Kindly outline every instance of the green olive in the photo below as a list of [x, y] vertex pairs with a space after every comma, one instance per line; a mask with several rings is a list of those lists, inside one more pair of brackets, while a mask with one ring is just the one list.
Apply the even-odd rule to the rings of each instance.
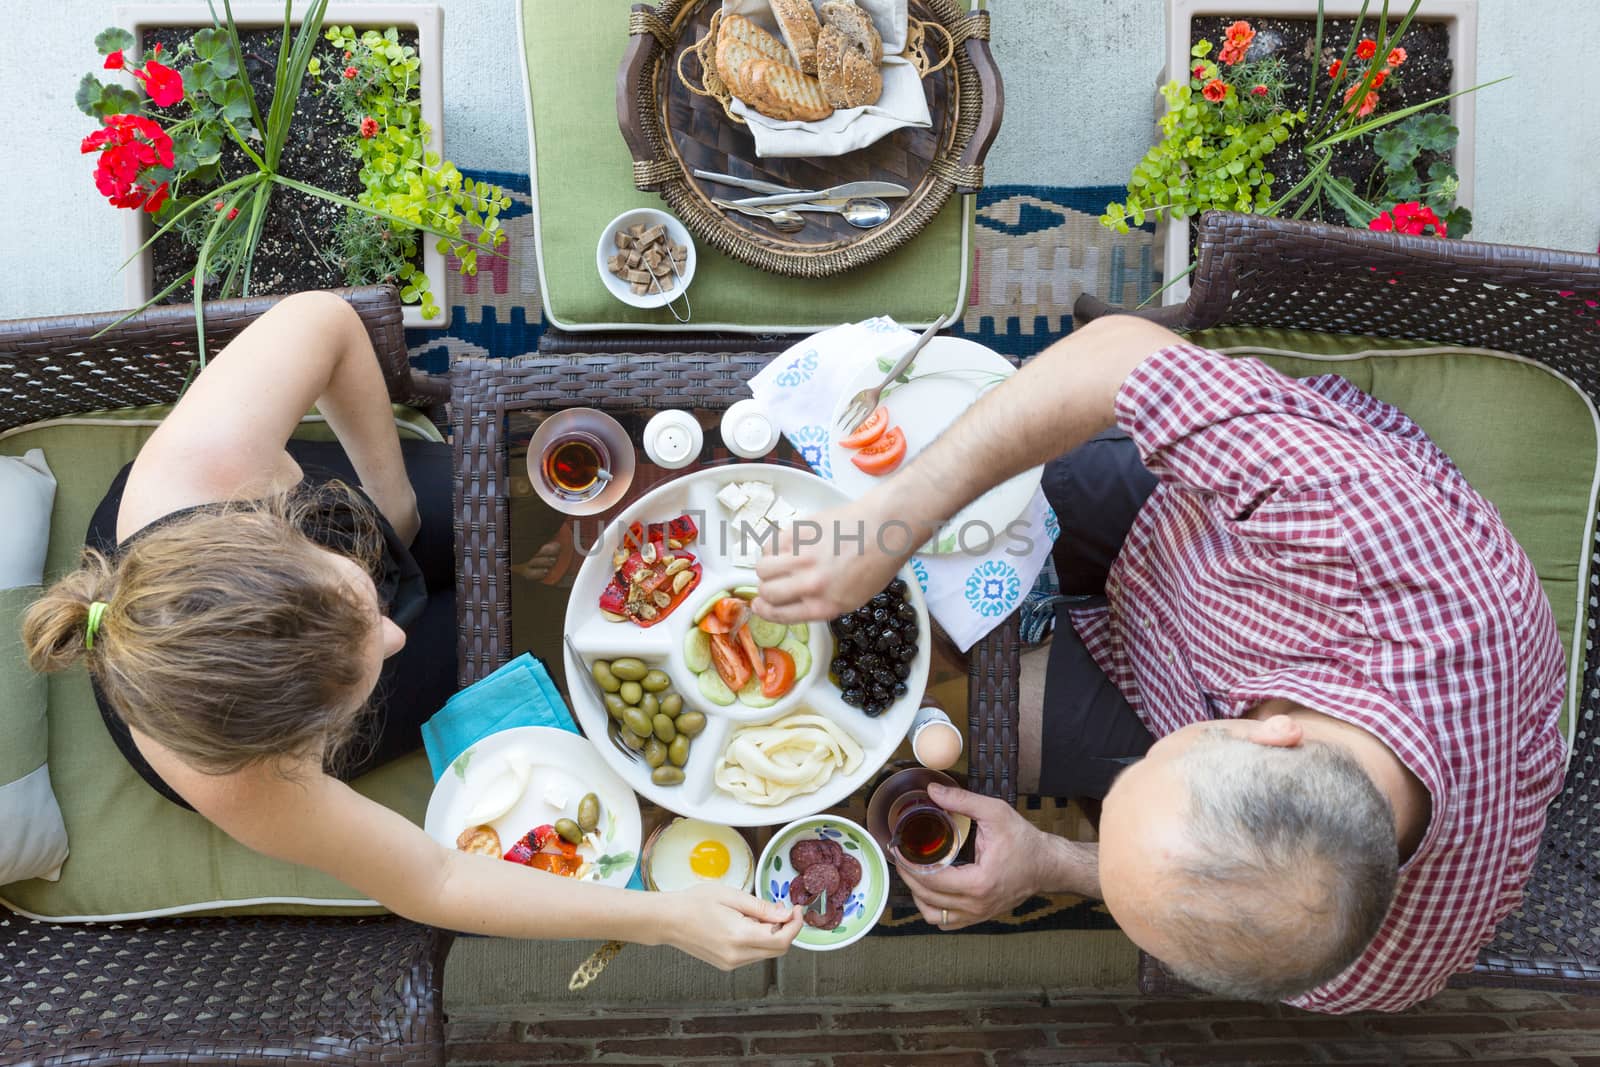
[[627, 681], [620, 684], [619, 694], [625, 703], [631, 705], [639, 705], [643, 695], [643, 689], [637, 681]]
[[667, 750], [668, 758], [672, 764], [678, 767], [684, 766], [688, 760], [690, 747], [690, 740], [687, 736], [680, 734], [670, 743]]
[[676, 719], [682, 711], [683, 703], [682, 696], [670, 692], [659, 698], [660, 712]]
[[621, 729], [621, 736], [625, 745], [635, 751], [641, 751], [645, 745], [646, 741], [645, 737], [628, 728]]
[[650, 692], [659, 692], [668, 688], [671, 683], [670, 677], [663, 671], [659, 669], [651, 669], [641, 678], [641, 683], [644, 689]]
[[659, 700], [656, 694], [646, 691], [642, 696], [638, 706], [642, 711], [653, 719], [661, 710]]
[[699, 712], [690, 711], [680, 714], [675, 721], [674, 725], [678, 733], [690, 738], [696, 737], [704, 730], [706, 723], [705, 716]]
[[576, 845], [581, 843], [583, 839], [583, 832], [578, 823], [570, 819], [563, 818], [557, 820], [554, 824], [554, 828], [561, 838], [571, 844]]
[[653, 734], [664, 743], [670, 743], [677, 735], [673, 720], [668, 716], [658, 713], [653, 720]]
[[581, 799], [577, 809], [577, 823], [584, 832], [592, 832], [598, 829], [601, 809], [598, 797], [593, 793], [588, 793]]
[[669, 765], [664, 765], [654, 769], [651, 775], [652, 783], [661, 786], [674, 786], [684, 783], [685, 775], [681, 768]]
[[642, 738], [650, 735], [655, 731], [652, 719], [637, 708], [630, 707], [624, 710], [623, 721], [628, 728]]
[[594, 679], [605, 692], [615, 693], [621, 684], [611, 670], [610, 665], [606, 661], [596, 660], [591, 666], [591, 672]]
[[655, 768], [665, 763], [668, 755], [668, 747], [658, 739], [653, 736], [646, 740], [644, 747], [642, 751], [646, 762], [650, 767]]
[[625, 658], [616, 660], [609, 664], [610, 671], [616, 678], [628, 681], [638, 681], [646, 676], [648, 669], [643, 662], [635, 658]]
[[617, 693], [608, 692], [603, 694], [605, 706], [609, 714], [614, 718], [622, 720], [626, 705]]

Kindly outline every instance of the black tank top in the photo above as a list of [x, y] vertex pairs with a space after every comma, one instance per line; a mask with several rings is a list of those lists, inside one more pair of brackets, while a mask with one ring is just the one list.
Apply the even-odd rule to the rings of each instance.
[[[303, 470], [302, 486], [317, 486], [343, 479], [367, 506], [361, 510], [335, 494], [309, 515], [301, 531], [315, 543], [341, 553], [348, 552], [357, 537], [375, 524], [385, 546], [373, 574], [379, 602], [390, 619], [407, 630], [423, 611], [429, 597], [424, 577], [406, 544], [364, 492], [354, 484], [353, 472], [344, 475], [333, 468], [349, 466], [337, 443], [290, 441], [286, 448]], [[222, 509], [221, 503], [176, 510], [149, 523], [119, 544], [116, 540], [117, 517], [131, 464], [121, 469], [92, 517], [85, 544], [114, 558], [123, 549], [151, 531], [183, 520], [191, 514]], [[91, 674], [95, 697], [103, 720], [117, 748], [141, 778], [170, 801], [189, 810], [194, 809], [155, 771], [135, 744], [130, 731]]]

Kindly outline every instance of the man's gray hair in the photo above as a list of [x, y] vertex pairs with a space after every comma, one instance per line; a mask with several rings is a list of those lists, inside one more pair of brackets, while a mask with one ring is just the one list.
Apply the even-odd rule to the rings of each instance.
[[1247, 1000], [1278, 1001], [1301, 995], [1333, 979], [1356, 961], [1380, 928], [1394, 895], [1398, 866], [1397, 836], [1392, 808], [1356, 760], [1342, 747], [1314, 741], [1290, 748], [1255, 744], [1219, 728], [1196, 742], [1177, 762], [1188, 789], [1188, 854], [1179, 858], [1175, 872], [1180, 885], [1161, 924], [1183, 955], [1168, 965], [1184, 980], [1216, 994]]

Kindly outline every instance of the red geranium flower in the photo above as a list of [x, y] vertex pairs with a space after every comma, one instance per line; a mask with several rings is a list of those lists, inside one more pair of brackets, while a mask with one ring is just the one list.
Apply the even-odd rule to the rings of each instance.
[[104, 69], [112, 70], [123, 69], [125, 65], [124, 53], [120, 50], [116, 50], [107, 55], [104, 62]]
[[1396, 47], [1388, 54], [1387, 61], [1387, 66], [1392, 69], [1397, 68], [1407, 60], [1408, 54], [1406, 50], [1402, 47]]
[[345, 68], [343, 72], [343, 77], [348, 80], [354, 79], [357, 75], [358, 71], [354, 65], [350, 65]]
[[1193, 77], [1197, 79], [1204, 78], [1206, 73], [1206, 69], [1205, 65], [1201, 64], [1195, 66], [1192, 71]]
[[1335, 60], [1328, 69], [1328, 74], [1330, 78], [1336, 80], [1342, 76], [1342, 60]]
[[151, 191], [148, 198], [143, 205], [144, 210], [151, 214], [156, 214], [166, 202], [169, 194], [168, 182], [163, 181]]
[[1357, 58], [1364, 60], [1371, 60], [1375, 55], [1377, 50], [1377, 46], [1376, 42], [1370, 39], [1363, 39], [1358, 45], [1356, 51]]
[[1231, 65], [1243, 60], [1257, 33], [1247, 21], [1241, 20], [1232, 24], [1225, 33], [1225, 42], [1219, 56], [1223, 63]]
[[364, 138], [370, 138], [376, 135], [379, 130], [379, 125], [373, 117], [369, 116], [363, 118], [359, 126], [360, 135]]
[[134, 77], [140, 81], [153, 102], [159, 107], [167, 107], [182, 101], [184, 97], [184, 87], [181, 75], [175, 70], [157, 62], [153, 59], [146, 63], [144, 69], [131, 71]]
[[169, 169], [175, 163], [172, 140], [157, 123], [142, 116], [124, 114], [105, 117], [102, 128], [84, 137], [80, 147], [82, 153], [100, 152], [95, 175], [96, 187], [116, 207], [143, 208], [154, 214], [166, 201], [168, 193], [166, 182], [141, 186], [138, 181], [141, 172], [154, 165]]
[[1219, 103], [1226, 99], [1229, 86], [1220, 79], [1212, 79], [1202, 90], [1204, 97], [1211, 102]]
[[229, 222], [237, 218], [239, 214], [239, 210], [237, 207], [229, 209], [226, 217]]
[[1269, 93], [1269, 88], [1265, 85], [1256, 85], [1251, 91], [1254, 96], [1267, 96]]
[[1432, 209], [1418, 202], [1408, 202], [1395, 205], [1392, 210], [1383, 212], [1369, 223], [1369, 230], [1384, 232], [1397, 232], [1408, 235], [1423, 235], [1427, 227], [1432, 227], [1436, 236], [1448, 237], [1447, 225], [1440, 220]]

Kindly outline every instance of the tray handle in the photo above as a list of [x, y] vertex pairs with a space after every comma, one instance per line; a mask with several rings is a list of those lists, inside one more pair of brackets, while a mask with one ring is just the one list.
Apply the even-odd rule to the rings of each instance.
[[646, 131], [646, 117], [639, 87], [657, 52], [670, 48], [671, 31], [653, 5], [639, 3], [632, 7], [629, 20], [629, 39], [617, 77], [616, 92], [619, 127], [633, 161], [635, 186], [644, 191], [654, 191], [670, 177], [673, 171], [671, 163], [658, 155], [657, 147]]
[[956, 166], [952, 177], [958, 193], [969, 194], [978, 192], [982, 187], [984, 162], [1001, 126], [1004, 108], [1004, 91], [1003, 80], [989, 46], [990, 16], [987, 11], [972, 11], [951, 28], [953, 47], [964, 47], [977, 76], [981, 105], [975, 129]]

